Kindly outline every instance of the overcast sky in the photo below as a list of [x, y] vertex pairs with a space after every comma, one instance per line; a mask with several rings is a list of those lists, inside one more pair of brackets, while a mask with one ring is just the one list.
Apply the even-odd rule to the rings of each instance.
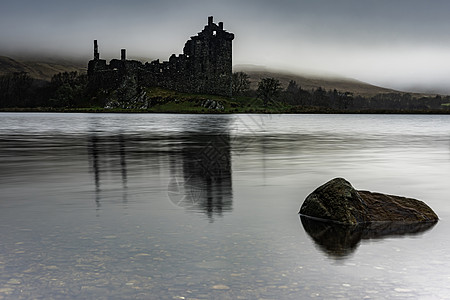
[[54, 55], [66, 55], [91, 59], [93, 39], [99, 40], [101, 57], [108, 59], [120, 56], [120, 48], [126, 48], [128, 58], [134, 57], [167, 60], [172, 53], [180, 54], [187, 39], [203, 29], [209, 15], [213, 15], [215, 22], [223, 21], [226, 30], [234, 33], [234, 64], [252, 64], [293, 71], [333, 74], [353, 78], [378, 85], [402, 89], [414, 87], [445, 90], [450, 94], [450, 1], [432, 0], [271, 0], [145, 0], [79, 0], [75, 1], [53, 0], [4, 0], [0, 5], [0, 54], [11, 56], [13, 52]]

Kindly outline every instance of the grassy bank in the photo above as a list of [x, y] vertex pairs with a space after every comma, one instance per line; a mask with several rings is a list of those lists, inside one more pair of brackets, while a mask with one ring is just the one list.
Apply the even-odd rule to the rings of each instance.
[[22, 112], [43, 113], [165, 113], [188, 114], [450, 114], [450, 110], [338, 110], [318, 108], [308, 107], [295, 107], [284, 110], [274, 107], [273, 108], [269, 107], [260, 109], [255, 109], [251, 108], [247, 109], [243, 108], [235, 110], [229, 110], [221, 111], [206, 109], [198, 109], [182, 107], [178, 107], [175, 105], [168, 105], [154, 109], [122, 109], [120, 108], [110, 109], [90, 107], [88, 108], [48, 108], [44, 107], [32, 108], [6, 108], [0, 109], [0, 112], [5, 112], [18, 113]]
[[[263, 101], [255, 97], [241, 96], [231, 98], [222, 96], [182, 93], [160, 88], [150, 88], [145, 90], [145, 95], [142, 99], [127, 103], [120, 103], [120, 106], [110, 108], [100, 107], [47, 107], [25, 108], [0, 108], [0, 112], [57, 112], [80, 113], [146, 113], [215, 114], [251, 113], [266, 114], [275, 114], [279, 113], [292, 114], [450, 114], [450, 107], [444, 107], [438, 110], [398, 110], [376, 109], [363, 109], [358, 110], [342, 109], [336, 109], [314, 106], [295, 106], [277, 102], [269, 102], [267, 106], [264, 105]], [[214, 103], [216, 107], [211, 108], [208, 104]]]

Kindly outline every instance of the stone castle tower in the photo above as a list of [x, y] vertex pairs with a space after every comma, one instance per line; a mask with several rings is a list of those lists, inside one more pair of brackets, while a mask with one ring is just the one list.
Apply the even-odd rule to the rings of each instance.
[[222, 21], [215, 25], [212, 16], [208, 18], [208, 23], [200, 33], [190, 38], [184, 46], [183, 53], [178, 56], [174, 54], [167, 61], [161, 62], [157, 60], [143, 64], [137, 61], [126, 59], [126, 50], [121, 48], [121, 60], [114, 59], [108, 64], [100, 58], [97, 41], [94, 41], [94, 59], [88, 62], [88, 74], [90, 81], [102, 86], [114, 87], [115, 84], [119, 84], [125, 76], [132, 76], [145, 86], [158, 86], [183, 92], [213, 94], [231, 96], [232, 88], [232, 42], [235, 35], [224, 30]]
[[213, 17], [209, 17], [208, 22], [203, 31], [186, 42], [183, 52], [186, 57], [191, 61], [192, 67], [192, 75], [198, 80], [199, 92], [203, 92], [215, 94], [215, 93], [227, 95], [231, 95], [232, 59], [232, 42], [234, 38], [234, 34], [226, 32], [223, 28], [223, 23], [219, 21], [218, 25], [213, 22]]

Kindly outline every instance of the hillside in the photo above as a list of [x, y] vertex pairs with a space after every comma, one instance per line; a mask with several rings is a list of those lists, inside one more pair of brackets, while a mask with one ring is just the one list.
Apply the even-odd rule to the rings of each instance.
[[[283, 88], [287, 87], [288, 83], [292, 80], [296, 81], [299, 86], [308, 91], [321, 87], [327, 90], [331, 90], [335, 89], [343, 92], [346, 91], [352, 92], [356, 95], [367, 96], [372, 96], [382, 93], [399, 92], [394, 90], [376, 86], [353, 79], [338, 77], [306, 75], [290, 73], [285, 71], [273, 70], [262, 67], [256, 67], [252, 65], [238, 65], [234, 67], [234, 71], [244, 71], [250, 76], [251, 88], [256, 90], [258, 82], [263, 78], [268, 77], [277, 78], [281, 83]], [[53, 75], [62, 72], [69, 72], [76, 71], [82, 74], [86, 72], [87, 61], [77, 61], [63, 60], [55, 58], [29, 60], [23, 59], [15, 59], [4, 56], [0, 56], [0, 75], [18, 72], [27, 72], [31, 77], [39, 80], [50, 81]], [[424, 94], [416, 94], [416, 96], [421, 96]]]
[[[115, 86], [104, 88], [89, 88], [87, 78], [83, 76], [61, 76], [51, 84], [46, 85], [44, 80], [49, 81], [55, 73], [78, 71], [80, 75], [85, 74], [87, 61], [81, 59], [79, 63], [54, 58], [31, 61], [0, 57], [0, 75], [9, 73], [26, 72], [32, 77], [36, 79], [32, 85], [26, 76], [11, 76], [1, 81], [0, 92], [0, 109], [7, 111], [47, 111], [124, 112], [217, 113], [359, 113], [409, 113], [450, 113], [450, 96], [445, 97], [401, 92], [375, 86], [355, 80], [340, 77], [302, 75], [247, 66], [243, 67], [237, 66], [233, 71], [243, 71], [250, 75], [252, 88], [255, 89], [262, 78], [270, 77], [277, 78], [285, 89], [293, 79], [304, 91], [297, 93], [288, 92], [280, 93], [272, 99], [256, 97], [255, 92], [231, 97], [222, 97], [209, 94], [190, 93], [180, 93], [173, 90], [153, 87], [143, 87], [139, 82], [124, 77], [119, 87]], [[344, 92], [352, 92], [363, 97], [353, 98], [344, 93], [332, 93], [334, 89]], [[326, 92], [315, 93], [318, 87], [322, 87]]]
[[347, 91], [352, 92], [356, 95], [367, 96], [373, 96], [382, 93], [399, 92], [394, 90], [376, 86], [353, 79], [341, 77], [332, 77], [326, 76], [320, 77], [313, 75], [303, 75], [275, 70], [267, 69], [263, 67], [257, 67], [250, 65], [238, 65], [234, 67], [234, 71], [242, 71], [246, 73], [250, 76], [251, 86], [252, 90], [257, 88], [257, 83], [263, 78], [268, 77], [272, 77], [280, 80], [283, 88], [287, 87], [290, 81], [293, 80], [303, 89], [308, 91], [321, 87], [327, 90], [331, 90], [335, 89], [342, 92]]
[[57, 62], [35, 61], [25, 61], [17, 60], [4, 56], [0, 56], [0, 75], [4, 75], [10, 73], [22, 72], [26, 72], [33, 78], [40, 80], [50, 81], [53, 75], [62, 72], [70, 72], [74, 71], [81, 72], [86, 72], [86, 67], [79, 63], [71, 62]]

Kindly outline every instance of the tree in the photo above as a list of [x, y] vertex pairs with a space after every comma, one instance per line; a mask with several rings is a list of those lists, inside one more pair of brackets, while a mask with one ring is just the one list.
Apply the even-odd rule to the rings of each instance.
[[292, 94], [294, 94], [298, 93], [299, 89], [299, 87], [295, 80], [290, 80], [290, 81], [287, 88], [286, 87], [286, 92]]
[[249, 89], [250, 85], [249, 75], [243, 72], [234, 72], [232, 75], [232, 94], [235, 95], [241, 94]]
[[19, 72], [0, 76], [0, 107], [25, 107], [29, 105], [32, 99], [33, 85], [33, 80], [28, 73], [24, 72]]
[[353, 93], [346, 91], [348, 92], [341, 93], [343, 92], [339, 92], [337, 93], [337, 97], [335, 100], [335, 106], [339, 109], [347, 109], [352, 106], [353, 106]]
[[301, 89], [296, 82], [297, 81], [291, 80], [283, 94], [283, 98], [282, 96], [283, 101], [291, 105], [299, 105], [300, 103], [300, 93]]
[[321, 107], [329, 107], [329, 98], [327, 95], [327, 94], [326, 90], [321, 87], [319, 87], [313, 91], [312, 96], [313, 105]]
[[81, 76], [76, 72], [62, 72], [54, 75], [51, 80], [50, 85], [51, 94], [49, 98], [49, 102], [50, 106], [59, 107], [79, 107], [83, 105], [87, 104], [86, 88], [87, 86], [87, 76], [83, 74]]
[[281, 89], [281, 85], [279, 80], [274, 78], [263, 78], [258, 84], [257, 94], [259, 98], [263, 100], [264, 106], [266, 106], [270, 102], [268, 101], [273, 102], [276, 96], [277, 96]]

